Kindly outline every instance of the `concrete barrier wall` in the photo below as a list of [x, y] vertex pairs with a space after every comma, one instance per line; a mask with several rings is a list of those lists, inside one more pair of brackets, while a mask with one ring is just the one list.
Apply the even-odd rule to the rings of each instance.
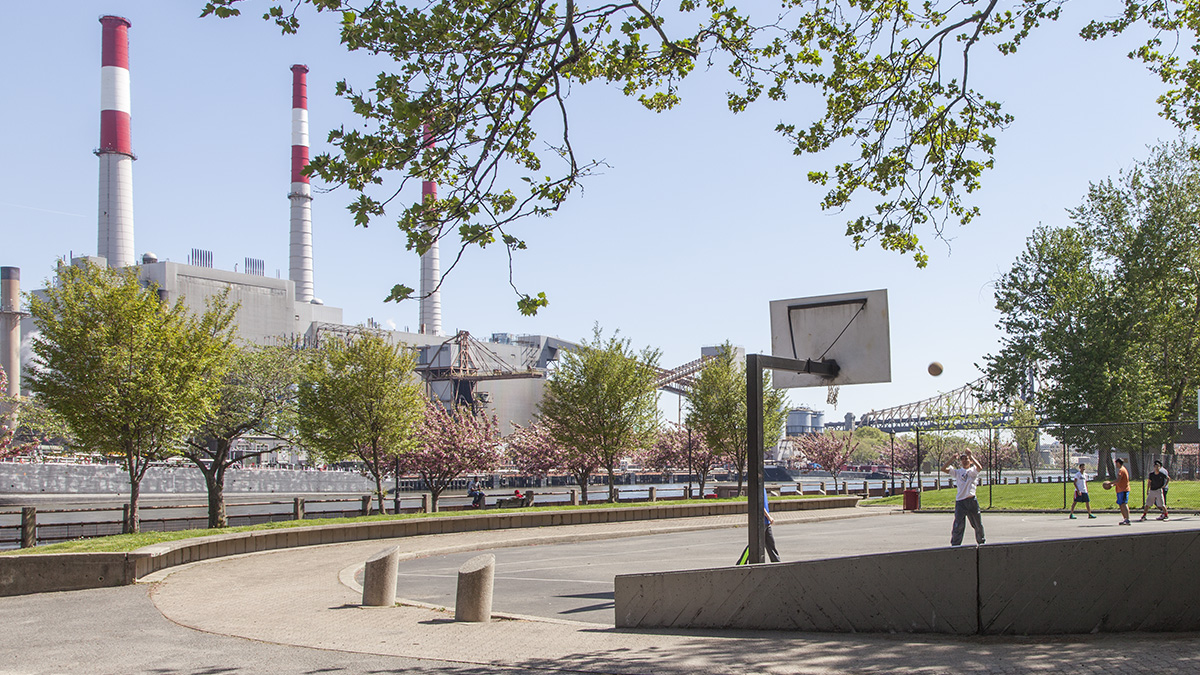
[[[198, 537], [148, 546], [129, 553], [77, 554], [20, 554], [0, 555], [0, 597], [58, 590], [74, 590], [132, 583], [147, 574], [179, 564], [251, 552], [352, 541], [471, 531], [538, 527], [738, 514], [745, 514], [745, 501], [685, 504], [648, 504], [644, 506], [614, 508], [552, 509], [512, 513], [482, 512], [467, 515], [393, 519], [320, 526], [303, 526]], [[857, 496], [772, 501], [773, 512], [854, 507], [859, 500]], [[118, 568], [125, 571], [120, 575], [113, 571]]]
[[731, 567], [675, 572], [617, 576], [615, 582], [616, 622], [617, 628], [727, 628], [834, 632], [977, 633], [975, 554], [973, 549], [945, 549], [788, 563]]
[[[8, 494], [129, 494], [129, 476], [121, 465], [24, 464], [0, 462], [0, 492]], [[226, 472], [226, 492], [300, 493], [341, 492], [369, 492], [374, 490], [374, 482], [354, 472], [268, 469], [240, 469]], [[143, 494], [204, 493], [206, 489], [202, 473], [195, 466], [150, 467], [140, 488]]]
[[732, 628], [848, 632], [930, 632], [960, 634], [1032, 635], [1134, 631], [1200, 631], [1200, 604], [1193, 600], [1200, 591], [1200, 577], [1192, 563], [1200, 552], [1200, 532], [1187, 531], [937, 549], [815, 561], [619, 576], [615, 580], [616, 625], [623, 628]]
[[980, 613], [983, 633], [1030, 635], [1072, 633], [1139, 631], [1200, 631], [1200, 576], [1194, 563], [1200, 556], [1200, 531], [1184, 531], [982, 547], [979, 551]]

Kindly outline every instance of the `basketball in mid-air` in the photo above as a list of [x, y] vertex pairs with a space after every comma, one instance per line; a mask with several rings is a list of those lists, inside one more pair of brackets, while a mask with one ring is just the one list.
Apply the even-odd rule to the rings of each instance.
[[1109, 490], [1113, 488], [1113, 482], [1109, 481], [1105, 481], [1101, 484], [1105, 490]]
[[930, 363], [928, 367], [928, 371], [931, 376], [940, 376], [944, 370], [941, 363], [936, 361]]

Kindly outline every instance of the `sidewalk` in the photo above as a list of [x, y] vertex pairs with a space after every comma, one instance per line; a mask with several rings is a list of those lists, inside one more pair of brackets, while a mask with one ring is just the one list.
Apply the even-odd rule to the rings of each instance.
[[[359, 607], [361, 595], [341, 581], [373, 553], [387, 545], [398, 545], [407, 557], [506, 546], [659, 533], [687, 528], [739, 526], [745, 519], [727, 516], [684, 523], [642, 522], [556, 528], [545, 531], [506, 531], [353, 543], [249, 555], [198, 564], [175, 571], [153, 587], [152, 600], [165, 617], [180, 625], [214, 634], [235, 636], [276, 644], [500, 668], [606, 673], [1052, 672], [1127, 673], [1200, 668], [1200, 637], [1193, 635], [1116, 635], [1051, 638], [949, 638], [944, 636], [795, 634], [789, 633], [622, 631], [597, 625], [540, 619], [497, 620], [487, 624], [457, 623], [444, 611], [413, 607], [370, 609]], [[859, 509], [864, 524], [886, 514]], [[805, 520], [805, 514], [783, 514], [792, 522]], [[853, 529], [858, 519], [846, 521], [846, 530]]]

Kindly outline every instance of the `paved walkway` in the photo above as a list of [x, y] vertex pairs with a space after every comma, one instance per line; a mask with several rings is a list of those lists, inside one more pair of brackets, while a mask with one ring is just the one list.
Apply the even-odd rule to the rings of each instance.
[[[1073, 636], [1054, 638], [967, 638], [901, 635], [844, 635], [723, 631], [624, 631], [592, 624], [531, 618], [498, 620], [487, 624], [454, 623], [445, 611], [416, 607], [362, 608], [352, 580], [358, 565], [385, 545], [398, 545], [410, 557], [512, 546], [623, 537], [691, 529], [737, 527], [745, 517], [723, 517], [473, 533], [352, 543], [252, 554], [179, 567], [150, 584], [136, 587], [0, 599], [0, 619], [6, 627], [6, 639], [0, 643], [0, 673], [99, 672], [224, 673], [274, 672], [537, 673], [964, 673], [1067, 672], [1073, 673], [1200, 672], [1200, 634]], [[913, 515], [889, 516], [873, 509], [856, 509], [861, 518], [844, 520], [844, 537], [852, 540], [858, 527], [926, 525], [946, 516]], [[783, 514], [778, 529], [802, 531], [803, 523], [829, 514]], [[991, 521], [1021, 517], [992, 515]]]

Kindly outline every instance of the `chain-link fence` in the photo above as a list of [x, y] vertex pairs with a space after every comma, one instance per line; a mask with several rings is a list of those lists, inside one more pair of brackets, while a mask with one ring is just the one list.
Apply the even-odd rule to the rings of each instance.
[[[921, 490], [921, 509], [953, 508], [955, 492], [942, 469], [969, 449], [983, 466], [976, 494], [982, 508], [994, 510], [1069, 510], [1075, 501], [1077, 472], [1081, 463], [1087, 478], [1087, 490], [1092, 511], [1117, 511], [1116, 490], [1103, 488], [1104, 481], [1117, 481], [1116, 459], [1122, 460], [1130, 478], [1129, 507], [1135, 518], [1143, 512], [1151, 485], [1156, 460], [1160, 465], [1159, 472], [1167, 474], [1165, 503], [1169, 511], [1200, 512], [1200, 432], [1195, 421], [1146, 422], [953, 429], [930, 429], [895, 435], [895, 440], [910, 445], [909, 467], [897, 460], [895, 468], [905, 488]], [[1077, 504], [1076, 513], [1088, 510], [1083, 503]], [[1151, 516], [1158, 516], [1158, 508], [1150, 507]]]

